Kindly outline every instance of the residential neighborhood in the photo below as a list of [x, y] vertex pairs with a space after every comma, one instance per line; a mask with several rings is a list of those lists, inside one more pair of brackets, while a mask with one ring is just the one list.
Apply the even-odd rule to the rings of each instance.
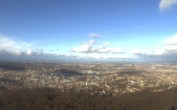
[[95, 94], [91, 92], [97, 90], [98, 93], [103, 94], [110, 94], [112, 95], [121, 94], [139, 91], [146, 89], [150, 89], [154, 92], [162, 91], [165, 90], [176, 87], [177, 83], [177, 65], [171, 64], [143, 64], [109, 63], [38, 63], [14, 62], [12, 63], [0, 63], [0, 88], [5, 89], [31, 88], [58, 88], [64, 91], [72, 89], [76, 92], [83, 91], [90, 91], [90, 94]]

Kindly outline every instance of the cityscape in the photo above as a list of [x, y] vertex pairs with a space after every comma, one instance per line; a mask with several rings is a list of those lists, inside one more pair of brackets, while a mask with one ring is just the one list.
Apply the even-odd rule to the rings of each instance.
[[0, 110], [177, 110], [177, 19], [177, 0], [49, 0], [0, 0]]
[[[85, 63], [75, 62], [60, 62], [62, 63], [50, 62], [0, 62], [0, 108], [9, 110], [15, 107], [15, 110], [19, 110], [26, 109], [32, 110], [39, 109], [44, 110], [73, 109], [71, 110], [86, 109], [103, 109], [111, 110], [113, 109], [117, 110], [131, 109], [129, 110], [140, 109], [165, 110], [169, 109], [172, 110], [175, 108], [176, 102], [177, 75], [177, 65], [175, 64], [137, 63], [97, 63], [89, 62]], [[157, 104], [163, 104], [163, 106], [157, 106]], [[46, 99], [41, 98], [46, 96]], [[151, 105], [148, 104], [152, 101]]]
[[7, 89], [22, 88], [58, 88], [64, 91], [66, 89], [72, 89], [77, 92], [84, 90], [90, 90], [90, 95], [95, 93], [91, 93], [92, 89], [98, 89], [98, 91], [93, 92], [100, 92], [100, 94], [111, 94], [113, 95], [141, 91], [145, 89], [150, 89], [154, 92], [162, 91], [176, 87], [177, 83], [177, 65], [169, 64], [131, 64], [121, 63], [123, 64], [115, 63], [58, 63], [20, 63], [16, 62], [10, 63], [1, 63], [0, 68], [0, 84], [1, 88]]

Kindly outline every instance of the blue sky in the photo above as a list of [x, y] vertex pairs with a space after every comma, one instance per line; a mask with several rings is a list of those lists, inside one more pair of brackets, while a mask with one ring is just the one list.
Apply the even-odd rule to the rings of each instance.
[[30, 55], [52, 54], [60, 56], [62, 55], [68, 57], [73, 56], [79, 58], [116, 59], [130, 58], [141, 59], [149, 57], [152, 58], [156, 57], [160, 58], [173, 57], [177, 55], [177, 8], [177, 0], [74, 0], [76, 1], [68, 0], [51, 0], [53, 1], [45, 0], [0, 0], [0, 53], [6, 53], [15, 55], [20, 57], [25, 54]]

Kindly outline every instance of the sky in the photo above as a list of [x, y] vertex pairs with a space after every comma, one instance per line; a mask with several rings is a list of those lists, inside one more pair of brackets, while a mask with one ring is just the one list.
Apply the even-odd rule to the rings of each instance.
[[54, 59], [70, 59], [105, 60], [124, 60], [155, 61], [160, 61], [177, 62], [177, 0], [73, 0], [7, 0], [0, 0], [0, 59]]

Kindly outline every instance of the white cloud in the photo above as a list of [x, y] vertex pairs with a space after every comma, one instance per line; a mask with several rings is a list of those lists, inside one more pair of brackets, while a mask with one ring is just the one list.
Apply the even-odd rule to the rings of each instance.
[[22, 54], [20, 50], [16, 50], [15, 54], [16, 52], [16, 55], [21, 55]]
[[108, 42], [106, 42], [102, 45], [106, 46], [110, 46], [112, 44]]
[[130, 52], [134, 54], [145, 55], [159, 55], [170, 54], [176, 52], [177, 52], [177, 34], [174, 35], [169, 37], [163, 41], [163, 43], [162, 47], [158, 48], [160, 47], [158, 47], [152, 50], [149, 50], [135, 49]]
[[120, 59], [129, 58], [133, 58], [129, 56], [124, 54], [108, 54], [102, 53], [100, 54], [91, 54], [87, 55], [87, 58], [91, 58], [102, 59]]
[[87, 42], [87, 44], [82, 45], [73, 49], [71, 54], [72, 54], [79, 57], [84, 58], [89, 58], [106, 59], [119, 59], [130, 58], [134, 58], [146, 61], [162, 61], [173, 62], [177, 61], [177, 34], [172, 36], [171, 36], [164, 40], [164, 41], [161, 45], [161, 46], [153, 48], [154, 49], [146, 47], [148, 49], [141, 48], [143, 49], [134, 49], [129, 51], [125, 51], [118, 47], [108, 46], [111, 44], [107, 42], [103, 43], [104, 44], [100, 46], [98, 45], [99, 43], [96, 45], [92, 45], [94, 44], [93, 41], [89, 41], [90, 43]]
[[88, 35], [91, 37], [96, 38], [100, 37], [99, 36], [99, 35], [100, 34], [92, 33]]
[[164, 41], [164, 44], [167, 45], [177, 45], [177, 34], [175, 34], [175, 35], [170, 37]]
[[107, 53], [107, 54], [111, 53], [115, 54], [116, 53], [124, 53], [124, 51], [123, 51], [119, 48], [118, 47], [114, 48], [110, 48], [103, 46], [95, 49], [98, 50], [95, 52], [100, 53]]
[[85, 44], [83, 45], [82, 45], [76, 48], [74, 48], [71, 50], [72, 52], [85, 53], [92, 53], [93, 51], [93, 47], [91, 45]]
[[93, 45], [97, 43], [93, 40], [90, 40], [86, 43], [89, 45]]
[[120, 53], [124, 53], [124, 51], [118, 47], [115, 48], [115, 47], [110, 48], [112, 47], [101, 46], [97, 47], [99, 46], [93, 46], [93, 45], [95, 42], [91, 40], [88, 42], [88, 43], [75, 48], [71, 49], [72, 52], [81, 53], [104, 53], [111, 54], [109, 53], [113, 54]]
[[164, 42], [165, 43], [163, 43], [166, 51], [169, 52], [169, 51], [172, 52], [172, 51], [176, 52], [177, 50], [177, 34], [176, 34], [172, 36], [167, 38]]
[[160, 10], [165, 10], [170, 8], [177, 3], [177, 0], [161, 0], [159, 6]]
[[30, 49], [28, 50], [27, 50], [26, 54], [29, 55], [31, 55], [33, 53], [31, 49]]
[[168, 45], [168, 47], [167, 45], [165, 49], [168, 51], [177, 51], [177, 45]]
[[140, 49], [134, 49], [130, 51], [130, 53], [135, 54], [145, 54], [146, 52]]
[[16, 41], [10, 38], [4, 36], [0, 36], [0, 52], [5, 52], [16, 55], [22, 55], [20, 54], [25, 53], [25, 50], [26, 52], [29, 47], [30, 49], [31, 44], [26, 42], [18, 41]]
[[[39, 48], [41, 49], [36, 48], [32, 48], [32, 44], [22, 41], [18, 41], [4, 36], [0, 36], [0, 52], [0, 57], [7, 54], [1, 54], [2, 53], [9, 53], [12, 55], [17, 55], [21, 56], [23, 55], [27, 57], [29, 57], [33, 56], [33, 59], [36, 55], [51, 56], [56, 56], [55, 58], [59, 57], [58, 56], [62, 57], [81, 58], [88, 58], [107, 59], [115, 59], [134, 58], [149, 58], [154, 60], [159, 59], [165, 60], [172, 59], [171, 61], [177, 61], [177, 34], [172, 36], [171, 36], [164, 40], [161, 47], [155, 47], [157, 48], [147, 50], [143, 49], [134, 49], [130, 51], [126, 51], [124, 50], [119, 47], [113, 47], [110, 42], [105, 42], [100, 45], [99, 41], [96, 45], [96, 43], [94, 40], [90, 40], [86, 42], [84, 44], [74, 48], [72, 48], [70, 52], [62, 53], [61, 53], [57, 51], [50, 51], [50, 48], [46, 53], [46, 50]], [[43, 56], [41, 59], [44, 58]]]
[[138, 55], [161, 55], [165, 53], [165, 50], [162, 48], [157, 48], [153, 50], [149, 50], [135, 49], [131, 50], [130, 53]]
[[136, 49], [131, 52], [135, 54], [133, 55], [135, 55], [141, 58], [147, 58], [153, 60], [165, 61], [172, 62], [177, 61], [177, 34], [169, 37], [163, 42], [162, 47], [158, 47], [155, 49], [147, 51], [147, 50], [145, 51], [144, 49], [143, 51], [139, 49]]
[[[85, 58], [83, 59], [87, 58], [90, 59], [88, 58], [102, 59], [119, 59], [132, 58], [136, 58], [131, 56], [130, 56], [126, 54], [118, 54], [120, 53], [116, 54], [110, 53], [109, 54], [105, 53], [86, 53], [88, 54], [82, 53], [71, 53], [68, 55], [67, 56], [72, 56], [78, 58]], [[66, 54], [64, 55], [66, 56]]]
[[163, 49], [159, 49], [161, 48], [153, 50], [151, 54], [154, 55], [162, 55], [166, 53], [167, 52]]
[[141, 50], [139, 49], [134, 49], [130, 51], [131, 53], [136, 54], [141, 53]]

